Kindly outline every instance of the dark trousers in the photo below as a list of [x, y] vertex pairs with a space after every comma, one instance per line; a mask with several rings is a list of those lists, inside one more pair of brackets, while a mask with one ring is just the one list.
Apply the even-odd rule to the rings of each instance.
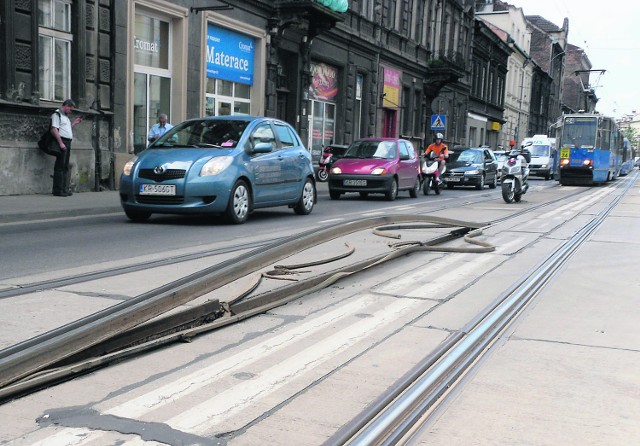
[[71, 144], [72, 139], [62, 138], [62, 140], [67, 149], [57, 156], [54, 166], [53, 185], [53, 194], [57, 195], [66, 194], [69, 192], [69, 168]]

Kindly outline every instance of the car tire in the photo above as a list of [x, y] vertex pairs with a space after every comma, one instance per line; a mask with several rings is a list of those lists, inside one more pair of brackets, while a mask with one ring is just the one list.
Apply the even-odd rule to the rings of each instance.
[[484, 188], [485, 182], [485, 178], [483, 174], [480, 179], [480, 180], [479, 184], [476, 185], [476, 189], [479, 190], [483, 190]]
[[389, 189], [385, 194], [385, 196], [386, 200], [390, 201], [394, 201], [396, 198], [398, 194], [398, 184], [396, 179], [394, 178], [391, 182]]
[[125, 214], [131, 221], [140, 223], [145, 222], [150, 218], [151, 214], [151, 212], [138, 211], [130, 210], [124, 210]]
[[415, 181], [414, 187], [410, 190], [410, 197], [413, 198], [417, 198], [420, 188], [420, 177], [417, 177]]
[[294, 212], [298, 215], [307, 215], [311, 213], [315, 203], [316, 192], [314, 182], [309, 178], [307, 178], [303, 187], [300, 199], [294, 206]]
[[250, 192], [246, 183], [242, 180], [238, 180], [234, 185], [231, 191], [228, 204], [224, 214], [226, 220], [233, 224], [241, 224], [246, 222], [251, 208], [251, 199]]
[[497, 188], [498, 178], [497, 180], [497, 175], [495, 175], [492, 182], [489, 184], [489, 188], [491, 189], [495, 189]]
[[331, 199], [333, 200], [337, 200], [340, 198], [341, 194], [340, 192], [329, 189], [329, 194]]

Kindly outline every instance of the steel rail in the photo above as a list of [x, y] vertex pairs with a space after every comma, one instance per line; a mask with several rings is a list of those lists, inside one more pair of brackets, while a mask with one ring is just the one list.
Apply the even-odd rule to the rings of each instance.
[[181, 305], [243, 277], [248, 273], [270, 265], [277, 261], [319, 244], [363, 229], [402, 222], [430, 222], [477, 229], [486, 226], [486, 223], [473, 223], [430, 216], [408, 215], [393, 215], [349, 221], [337, 227], [311, 230], [265, 248], [252, 251], [185, 277], [77, 321], [28, 340], [0, 352], [0, 388], [33, 374], [66, 358], [135, 327]]
[[578, 249], [603, 222], [634, 182], [630, 182], [622, 193], [572, 237], [523, 276], [461, 330], [452, 334], [433, 352], [403, 377], [386, 393], [371, 404], [360, 414], [340, 429], [325, 442], [325, 446], [346, 444], [355, 446], [388, 445], [399, 444], [423, 417], [456, 382], [487, 350], [488, 346], [512, 323], [526, 305], [530, 303]]

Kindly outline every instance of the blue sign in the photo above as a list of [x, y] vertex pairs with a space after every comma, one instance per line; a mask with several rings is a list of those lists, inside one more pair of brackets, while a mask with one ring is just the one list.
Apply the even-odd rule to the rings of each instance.
[[431, 129], [434, 130], [446, 130], [446, 115], [442, 115], [436, 114], [431, 116]]
[[209, 24], [208, 26], [206, 60], [207, 72], [207, 77], [221, 79], [251, 85], [253, 85], [254, 39], [251, 37]]

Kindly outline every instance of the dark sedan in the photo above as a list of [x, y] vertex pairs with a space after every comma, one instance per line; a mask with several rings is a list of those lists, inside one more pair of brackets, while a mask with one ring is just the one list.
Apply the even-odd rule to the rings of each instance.
[[498, 161], [490, 148], [470, 148], [458, 151], [450, 152], [446, 165], [446, 170], [442, 176], [442, 179], [450, 190], [456, 186], [475, 186], [477, 190], [482, 190], [486, 184], [493, 189], [497, 188], [498, 178]]

